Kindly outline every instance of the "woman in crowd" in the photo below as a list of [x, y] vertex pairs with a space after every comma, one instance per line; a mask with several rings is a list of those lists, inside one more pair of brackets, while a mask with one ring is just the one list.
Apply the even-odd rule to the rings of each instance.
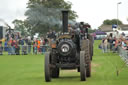
[[34, 42], [33, 47], [33, 54], [37, 54], [37, 42]]
[[103, 53], [108, 52], [108, 39], [107, 38], [103, 38], [102, 41], [102, 45], [101, 43], [102, 47], [102, 51]]

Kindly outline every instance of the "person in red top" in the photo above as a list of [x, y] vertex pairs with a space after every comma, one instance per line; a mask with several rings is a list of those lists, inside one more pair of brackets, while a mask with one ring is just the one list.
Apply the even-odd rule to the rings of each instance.
[[12, 55], [15, 55], [15, 42], [16, 41], [12, 40], [11, 45]]

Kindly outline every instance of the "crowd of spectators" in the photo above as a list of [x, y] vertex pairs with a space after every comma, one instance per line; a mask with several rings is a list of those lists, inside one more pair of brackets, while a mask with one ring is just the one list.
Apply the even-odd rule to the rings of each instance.
[[[20, 33], [14, 33], [14, 30], [8, 30], [8, 33], [7, 33], [5, 41], [0, 40], [0, 55], [4, 55], [3, 54], [4, 51], [8, 52], [8, 55], [21, 55], [19, 54], [26, 55], [31, 53], [35, 54], [42, 53], [42, 54], [46, 51], [49, 46], [50, 48], [51, 42], [55, 42], [53, 41], [57, 39], [56, 38], [62, 34], [61, 32], [56, 33], [54, 30], [48, 30], [50, 31], [46, 33], [48, 34], [44, 37], [36, 38], [37, 39], [33, 38], [28, 38], [28, 36], [23, 37], [23, 36], [20, 35]], [[83, 24], [76, 26], [78, 25], [74, 26], [71, 26], [69, 23], [68, 28], [68, 32], [71, 34], [76, 34], [74, 33], [80, 34], [80, 33], [84, 35], [81, 35], [81, 38], [86, 38], [82, 36], [85, 36], [85, 34], [87, 35], [86, 31], [87, 33], [87, 31], [84, 26], [87, 26]]]
[[3, 52], [7, 52], [9, 56], [10, 55], [18, 55], [22, 54], [23, 55], [32, 54], [30, 53], [35, 54], [44, 54], [47, 50], [49, 46], [49, 43], [51, 39], [55, 39], [56, 37], [56, 32], [54, 31], [50, 31], [46, 34], [48, 35], [44, 38], [45, 37], [35, 38], [31, 38], [27, 36], [24, 37], [20, 36], [20, 34], [19, 33], [7, 34], [7, 36], [5, 40], [0, 40], [0, 55], [3, 55]]
[[123, 33], [118, 36], [120, 37], [114, 36], [116, 37], [111, 36], [114, 34], [111, 34], [105, 38], [103, 38], [101, 44], [100, 43], [99, 48], [101, 48], [104, 54], [106, 52], [112, 51], [113, 53], [118, 52], [118, 50], [119, 46], [126, 50], [128, 50], [128, 36], [127, 36]]

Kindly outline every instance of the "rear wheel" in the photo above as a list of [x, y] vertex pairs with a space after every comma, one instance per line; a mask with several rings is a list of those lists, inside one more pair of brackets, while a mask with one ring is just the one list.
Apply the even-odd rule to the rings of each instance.
[[51, 53], [47, 52], [45, 54], [45, 67], [44, 65], [45, 69], [44, 67], [45, 71], [45, 80], [46, 82], [50, 82], [51, 80], [51, 73], [50, 60], [50, 54]]
[[91, 62], [90, 62], [88, 63], [87, 64], [86, 71], [86, 75], [87, 77], [91, 77]]
[[90, 44], [89, 40], [86, 40], [85, 49], [85, 58], [86, 62], [85, 60], [86, 64], [86, 76], [89, 77], [91, 76], [91, 58], [90, 54], [91, 56], [90, 51]]
[[90, 34], [89, 36], [89, 44], [90, 48], [89, 46], [90, 50], [90, 57], [92, 61], [93, 51], [93, 41], [94, 43], [93, 38]]
[[86, 79], [86, 71], [85, 64], [86, 66], [85, 61], [85, 53], [86, 52], [82, 51], [80, 53], [80, 73], [81, 81], [85, 81]]

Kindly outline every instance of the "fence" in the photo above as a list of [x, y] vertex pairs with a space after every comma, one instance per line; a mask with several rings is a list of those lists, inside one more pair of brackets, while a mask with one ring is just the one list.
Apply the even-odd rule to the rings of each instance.
[[1, 46], [0, 49], [0, 55], [6, 55], [4, 54], [13, 55], [18, 55], [23, 54], [21, 55], [34, 54], [41, 54], [45, 53], [45, 52], [50, 50], [50, 46], [46, 45], [41, 46], [41, 44], [38, 48], [38, 46], [28, 45], [21, 45], [17, 46], [3, 46], [5, 47]]
[[119, 56], [120, 56], [122, 60], [124, 60], [128, 65], [128, 50], [126, 50], [119, 46], [118, 49]]

